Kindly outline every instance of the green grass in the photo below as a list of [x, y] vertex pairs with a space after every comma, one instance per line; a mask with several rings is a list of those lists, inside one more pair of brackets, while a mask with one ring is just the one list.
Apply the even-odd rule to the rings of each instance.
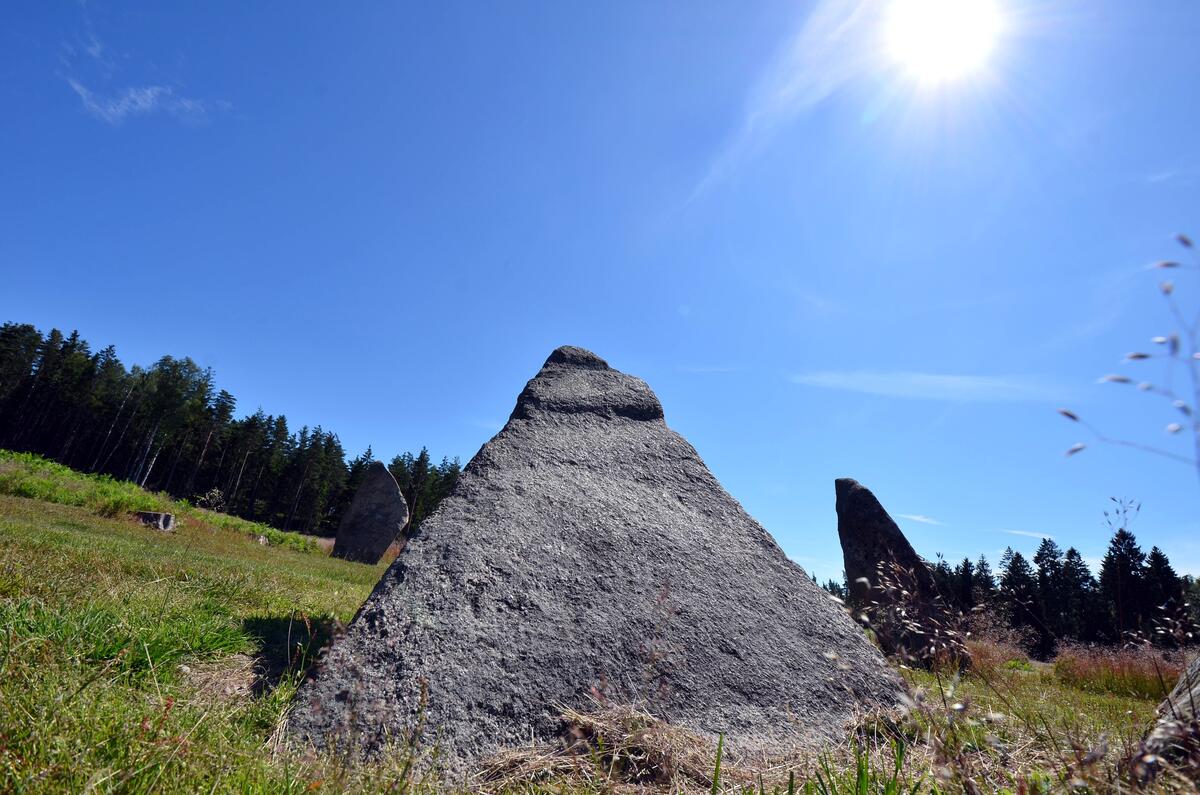
[[194, 522], [252, 536], [265, 536], [272, 546], [282, 546], [300, 551], [319, 553], [321, 549], [311, 537], [296, 533], [286, 533], [266, 525], [195, 507], [185, 500], [176, 500], [166, 494], [148, 492], [129, 482], [116, 480], [106, 475], [87, 475], [32, 454], [0, 450], [0, 493], [59, 504], [83, 506], [99, 516], [113, 518], [125, 516], [138, 511], [172, 512], [183, 522]]
[[[349, 621], [384, 569], [258, 544], [245, 534], [186, 524], [169, 536], [124, 520], [99, 518], [85, 508], [0, 495], [0, 791], [83, 791], [90, 783], [99, 791], [301, 791], [311, 783], [314, 767], [289, 769], [272, 762], [265, 746], [295, 689], [295, 673], [327, 638], [335, 621]], [[250, 657], [278, 682], [258, 695], [229, 700], [189, 675], [200, 669], [221, 685], [247, 690]]]
[[[0, 658], [0, 792], [434, 792], [448, 789], [435, 777], [412, 772], [410, 749], [397, 748], [380, 763], [363, 764], [336, 757], [309, 758], [275, 745], [272, 739], [294, 693], [299, 676], [339, 623], [350, 620], [384, 570], [280, 546], [261, 546], [246, 525], [105, 479], [84, 477], [32, 457], [0, 454]], [[1112, 749], [1103, 772], [1110, 778], [1123, 744], [1135, 740], [1153, 718], [1153, 699], [1081, 689], [1060, 679], [1051, 668], [999, 667], [957, 679], [912, 672], [905, 674], [924, 697], [909, 720], [866, 720], [855, 740], [765, 771], [747, 771], [694, 746], [689, 789], [781, 794], [790, 791], [820, 795], [959, 791], [955, 776], [967, 771], [989, 791], [1036, 792], [1063, 787], [1076, 748], [1091, 749], [1105, 736]], [[540, 774], [504, 782], [508, 792], [593, 793], [621, 791], [611, 771], [622, 768], [611, 749], [641, 741], [637, 733], [608, 739], [589, 775]], [[125, 511], [168, 506], [185, 517], [177, 532], [167, 535], [129, 520]]]

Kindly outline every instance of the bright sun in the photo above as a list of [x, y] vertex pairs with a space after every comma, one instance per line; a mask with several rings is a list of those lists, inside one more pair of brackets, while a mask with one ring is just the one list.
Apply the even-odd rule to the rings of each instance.
[[982, 67], [994, 48], [1002, 27], [1002, 19], [995, 3], [990, 0], [893, 0], [885, 22], [885, 42], [888, 54], [919, 82], [928, 84], [941, 83], [964, 77]]

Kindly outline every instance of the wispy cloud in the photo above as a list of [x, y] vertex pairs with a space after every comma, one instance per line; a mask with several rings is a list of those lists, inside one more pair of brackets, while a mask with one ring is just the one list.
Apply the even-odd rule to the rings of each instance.
[[937, 526], [944, 526], [944, 523], [931, 517], [919, 514], [896, 514], [897, 517], [919, 523]]
[[1049, 534], [1022, 530], [1003, 529], [1002, 532], [1012, 535], [1027, 537], [1037, 539], [1049, 539], [1053, 540], [1053, 536]]
[[877, 14], [869, 13], [880, 6], [878, 0], [820, 0], [788, 42], [781, 54], [766, 72], [749, 99], [741, 124], [729, 142], [716, 156], [694, 190], [691, 199], [699, 196], [769, 138], [779, 128], [820, 103], [848, 83], [868, 66], [873, 49], [865, 44]]
[[1145, 174], [1142, 178], [1143, 182], [1149, 185], [1161, 185], [1173, 183], [1180, 186], [1190, 186], [1195, 184], [1200, 176], [1200, 169], [1185, 167], [1173, 167]]
[[88, 114], [113, 126], [121, 125], [129, 117], [164, 112], [182, 120], [193, 121], [204, 121], [211, 111], [228, 109], [228, 102], [210, 102], [178, 95], [170, 87], [159, 85], [126, 88], [112, 95], [100, 95], [73, 78], [67, 78], [67, 82], [80, 99], [84, 109]]
[[[80, 101], [85, 112], [94, 118], [113, 126], [119, 126], [129, 118], [164, 113], [184, 122], [204, 122], [213, 112], [230, 110], [231, 104], [223, 100], [205, 100], [181, 95], [163, 79], [127, 81], [121, 88], [111, 84], [119, 66], [113, 51], [96, 33], [86, 6], [81, 4], [82, 31], [71, 41], [62, 42], [60, 57], [63, 69], [60, 75]], [[122, 68], [134, 67], [135, 63], [128, 54], [121, 54]]]
[[861, 371], [823, 371], [793, 375], [790, 380], [800, 385], [857, 392], [888, 397], [968, 402], [1049, 401], [1061, 396], [1054, 388], [1025, 377], [942, 374], [905, 371]]

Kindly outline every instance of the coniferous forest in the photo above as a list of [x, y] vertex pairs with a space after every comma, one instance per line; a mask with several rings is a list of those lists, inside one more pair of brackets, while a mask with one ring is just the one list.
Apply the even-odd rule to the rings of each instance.
[[[162, 357], [150, 367], [124, 366], [112, 345], [96, 351], [76, 331], [66, 335], [54, 328], [46, 335], [31, 325], [9, 322], [0, 327], [0, 448], [36, 453], [82, 471], [105, 474], [287, 531], [332, 536], [375, 454], [370, 449], [349, 460], [335, 432], [319, 426], [292, 430], [285, 415], [268, 414], [261, 408], [238, 419], [236, 397], [217, 386], [213, 372], [188, 358]], [[388, 464], [409, 503], [414, 525], [429, 514], [455, 484], [460, 468], [458, 459], [433, 462], [427, 450], [395, 456]]]
[[[1050, 537], [1043, 538], [1031, 560], [1010, 547], [1005, 550], [995, 571], [986, 557], [966, 558], [954, 566], [939, 556], [931, 568], [939, 596], [953, 609], [972, 618], [968, 623], [990, 635], [1007, 633], [1037, 657], [1051, 657], [1060, 641], [1114, 645], [1144, 639], [1160, 645], [1176, 645], [1180, 636], [1187, 638], [1200, 623], [1200, 580], [1176, 572], [1165, 553], [1155, 545], [1146, 553], [1129, 527], [1141, 507], [1128, 500], [1113, 498], [1113, 506], [1103, 513], [1111, 538], [1096, 575], [1075, 547], [1064, 550]], [[839, 598], [847, 598], [846, 583], [828, 579], [823, 587]]]

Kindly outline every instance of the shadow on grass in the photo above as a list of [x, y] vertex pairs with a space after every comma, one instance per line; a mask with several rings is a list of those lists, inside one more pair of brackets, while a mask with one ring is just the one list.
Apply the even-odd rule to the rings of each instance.
[[253, 688], [254, 695], [263, 695], [273, 690], [285, 676], [297, 673], [303, 678], [316, 662], [319, 651], [332, 640], [339, 623], [332, 615], [311, 616], [295, 613], [288, 616], [263, 616], [248, 618], [243, 623], [244, 632], [260, 642], [260, 650], [255, 656], [257, 677]]

